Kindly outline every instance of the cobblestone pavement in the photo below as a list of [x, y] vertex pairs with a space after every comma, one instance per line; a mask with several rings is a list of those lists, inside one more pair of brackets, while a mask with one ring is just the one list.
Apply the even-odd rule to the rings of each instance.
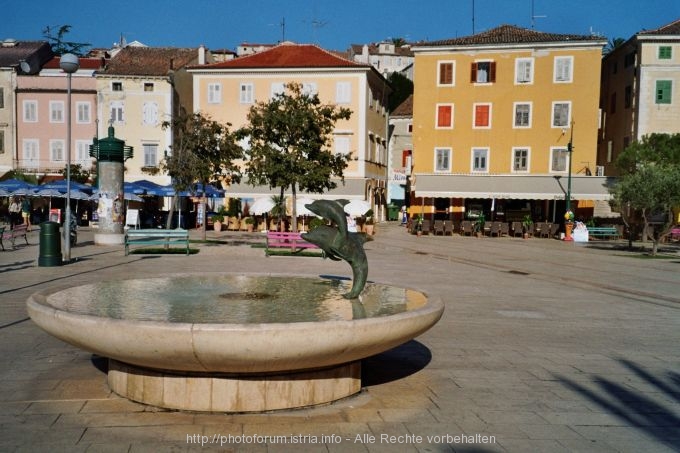
[[192, 256], [124, 255], [121, 246], [93, 246], [91, 230], [81, 229], [79, 244], [71, 250], [75, 263], [56, 267], [37, 267], [39, 233], [30, 233], [30, 245], [0, 253], [0, 451], [107, 452], [171, 451], [320, 452], [556, 452], [565, 451], [620, 452], [680, 452], [680, 249], [670, 244], [663, 247], [669, 259], [644, 259], [623, 249], [622, 243], [605, 241], [577, 244], [545, 239], [410, 236], [396, 224], [380, 224], [375, 240], [366, 244], [370, 280], [418, 288], [444, 299], [447, 308], [440, 322], [419, 338], [363, 362], [364, 390], [359, 395], [322, 407], [261, 414], [213, 414], [167, 411], [131, 402], [112, 393], [106, 383], [106, 360], [55, 339], [38, 328], [27, 316], [25, 302], [30, 293], [50, 287], [181, 272], [282, 272], [309, 275], [352, 275], [347, 263], [308, 257], [265, 257], [262, 249], [251, 245], [264, 240], [261, 233], [208, 232], [209, 237], [223, 242], [193, 244], [200, 252]]

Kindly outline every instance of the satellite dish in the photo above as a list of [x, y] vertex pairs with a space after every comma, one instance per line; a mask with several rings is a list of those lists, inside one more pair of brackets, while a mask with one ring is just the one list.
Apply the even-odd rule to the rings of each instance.
[[20, 63], [20, 67], [23, 72], [29, 74], [31, 73], [31, 65], [25, 60], [21, 60]]

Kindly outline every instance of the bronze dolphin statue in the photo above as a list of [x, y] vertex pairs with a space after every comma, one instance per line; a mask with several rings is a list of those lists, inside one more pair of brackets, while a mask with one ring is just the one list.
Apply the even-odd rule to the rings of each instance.
[[363, 289], [367, 281], [368, 267], [367, 259], [363, 247], [365, 240], [364, 236], [357, 233], [348, 233], [347, 228], [346, 215], [341, 204], [331, 200], [317, 200], [304, 206], [314, 213], [335, 223], [336, 227], [322, 225], [302, 235], [303, 239], [319, 246], [329, 258], [336, 260], [343, 259], [349, 263], [353, 272], [353, 282], [351, 290], [343, 295], [347, 299], [357, 298]]

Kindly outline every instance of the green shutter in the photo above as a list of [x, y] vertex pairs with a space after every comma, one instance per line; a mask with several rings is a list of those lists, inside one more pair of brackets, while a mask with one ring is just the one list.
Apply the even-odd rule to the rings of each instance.
[[670, 104], [671, 102], [672, 85], [672, 81], [668, 80], [658, 80], [656, 83], [656, 104]]
[[661, 59], [671, 59], [672, 53], [671, 46], [661, 46], [659, 47], [658, 58]]

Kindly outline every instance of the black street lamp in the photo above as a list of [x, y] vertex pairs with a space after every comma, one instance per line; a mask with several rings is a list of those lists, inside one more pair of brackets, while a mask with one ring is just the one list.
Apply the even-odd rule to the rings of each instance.
[[67, 158], [66, 163], [66, 191], [66, 203], [64, 225], [64, 255], [63, 260], [68, 264], [71, 260], [71, 244], [70, 235], [71, 209], [70, 205], [71, 199], [70, 195], [71, 185], [71, 105], [71, 90], [72, 74], [76, 72], [79, 68], [79, 60], [77, 56], [73, 54], [68, 53], [61, 56], [60, 61], [60, 67], [67, 75], [67, 133], [66, 154]]

